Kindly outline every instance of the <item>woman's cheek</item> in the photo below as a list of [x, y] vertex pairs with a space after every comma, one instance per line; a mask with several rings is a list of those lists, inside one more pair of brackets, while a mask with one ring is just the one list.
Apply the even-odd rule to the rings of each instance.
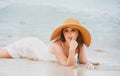
[[77, 38], [76, 34], [74, 37], [73, 35], [73, 39], [76, 40]]

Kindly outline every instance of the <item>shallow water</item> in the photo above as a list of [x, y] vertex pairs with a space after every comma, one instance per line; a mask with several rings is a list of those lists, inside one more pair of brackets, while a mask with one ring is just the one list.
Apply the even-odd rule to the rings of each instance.
[[[58, 64], [44, 61], [34, 61], [22, 59], [0, 59], [0, 76], [17, 76], [15, 75], [20, 76], [41, 76], [39, 75], [46, 76], [107, 76], [105, 75], [110, 76], [119, 76], [120, 74], [120, 70], [108, 70], [110, 69], [104, 70], [106, 69], [104, 66], [104, 69], [96, 70], [97, 69], [93, 70], [83, 69], [82, 68], [72, 69], [72, 67], [67, 67], [59, 65]], [[7, 67], [4, 67], [5, 66]]]

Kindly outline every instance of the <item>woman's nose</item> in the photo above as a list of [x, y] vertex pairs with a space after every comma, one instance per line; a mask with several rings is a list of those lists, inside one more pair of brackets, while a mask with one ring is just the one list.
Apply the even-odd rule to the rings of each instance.
[[72, 34], [72, 32], [69, 32], [68, 35], [71, 36]]

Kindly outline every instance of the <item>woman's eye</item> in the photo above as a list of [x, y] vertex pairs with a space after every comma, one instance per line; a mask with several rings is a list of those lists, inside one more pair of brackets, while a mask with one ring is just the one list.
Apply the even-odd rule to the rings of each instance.
[[72, 28], [72, 32], [75, 32], [77, 30], [73, 29]]
[[68, 30], [64, 30], [63, 32], [68, 32]]

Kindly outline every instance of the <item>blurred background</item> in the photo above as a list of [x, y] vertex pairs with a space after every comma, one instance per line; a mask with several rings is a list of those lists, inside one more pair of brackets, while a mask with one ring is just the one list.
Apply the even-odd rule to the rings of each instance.
[[48, 46], [50, 42], [49, 39], [51, 34], [55, 28], [61, 25], [66, 18], [70, 18], [72, 17], [78, 19], [83, 26], [87, 28], [90, 32], [92, 37], [92, 40], [90, 48], [97, 49], [102, 49], [106, 51], [116, 52], [120, 53], [120, 34], [120, 0], [0, 0], [0, 46], [4, 46], [13, 42], [19, 39], [30, 36], [37, 37], [44, 41]]

